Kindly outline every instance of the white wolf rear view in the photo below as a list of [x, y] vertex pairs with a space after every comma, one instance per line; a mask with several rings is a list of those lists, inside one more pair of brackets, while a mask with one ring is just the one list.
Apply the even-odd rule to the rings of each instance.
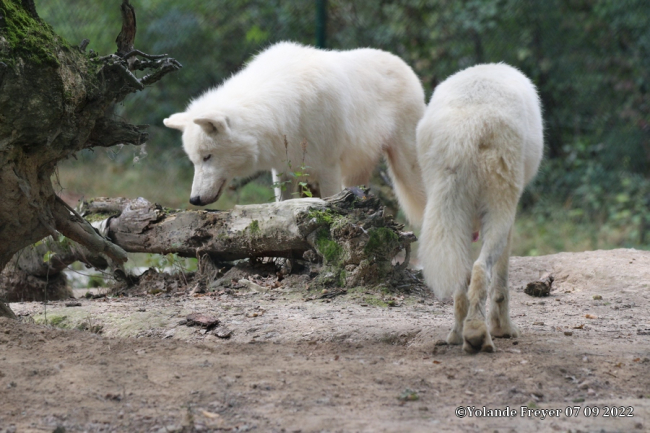
[[[417, 129], [418, 154], [427, 194], [427, 201], [420, 240], [419, 256], [423, 265], [426, 282], [440, 299], [454, 295], [455, 324], [447, 339], [450, 344], [464, 344], [464, 350], [470, 353], [495, 350], [490, 335], [497, 337], [518, 337], [519, 331], [509, 318], [507, 277], [511, 237], [518, 202], [524, 188], [536, 174], [543, 154], [543, 130], [540, 103], [535, 87], [521, 72], [505, 64], [484, 64], [463, 70], [450, 77], [437, 87]], [[471, 246], [473, 231], [479, 226], [483, 243], [479, 257], [472, 267]], [[489, 333], [487, 326], [485, 309], [488, 285], [490, 294]]]

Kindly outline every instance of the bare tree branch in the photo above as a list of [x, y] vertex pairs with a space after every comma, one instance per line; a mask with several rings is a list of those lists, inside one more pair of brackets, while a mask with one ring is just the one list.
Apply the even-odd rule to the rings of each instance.
[[145, 131], [149, 125], [134, 125], [124, 122], [107, 118], [101, 118], [96, 123], [89, 140], [86, 144], [86, 147], [110, 147], [119, 144], [130, 144], [139, 145], [148, 141], [148, 132]]
[[129, 0], [123, 0], [121, 6], [122, 24], [122, 28], [116, 39], [117, 49], [117, 54], [123, 56], [127, 53], [133, 51], [135, 37], [137, 31], [136, 16], [134, 8], [129, 4]]
[[84, 246], [93, 251], [105, 254], [117, 264], [122, 264], [127, 261], [127, 257], [126, 253], [123, 249], [104, 238], [83, 218], [77, 212], [71, 208], [57, 196], [55, 205], [52, 210], [53, 215], [56, 223], [56, 229], [68, 238]]

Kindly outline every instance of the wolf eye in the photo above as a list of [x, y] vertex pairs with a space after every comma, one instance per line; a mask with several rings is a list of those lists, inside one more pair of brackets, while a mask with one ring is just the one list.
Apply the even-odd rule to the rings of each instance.
[[210, 153], [209, 155], [208, 155], [204, 157], [203, 156], [203, 160], [204, 162], [209, 160], [212, 156]]

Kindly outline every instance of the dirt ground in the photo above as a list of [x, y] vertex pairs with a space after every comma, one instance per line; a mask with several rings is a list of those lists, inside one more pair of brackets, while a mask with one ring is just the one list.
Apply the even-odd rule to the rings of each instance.
[[[522, 432], [526, 431], [617, 432], [650, 431], [650, 251], [618, 250], [511, 258], [510, 286], [512, 295], [511, 314], [524, 335], [516, 340], [496, 340], [497, 352], [467, 356], [460, 347], [441, 345], [453, 322], [453, 305], [435, 300], [429, 294], [415, 293], [406, 296], [359, 291], [324, 299], [304, 300], [309, 294], [290, 287], [264, 288], [251, 283], [247, 289], [221, 291], [213, 295], [153, 295], [136, 297], [80, 299], [81, 306], [67, 308], [64, 301], [47, 305], [47, 319], [58, 326], [44, 325], [44, 306], [39, 303], [11, 303], [21, 322], [0, 319], [0, 432], [187, 432], [196, 431], [317, 432]], [[536, 279], [548, 271], [556, 278], [550, 298], [534, 298], [523, 293], [525, 284]], [[203, 313], [221, 321], [215, 329], [186, 326], [185, 319], [189, 313]], [[497, 409], [512, 416], [494, 416]], [[466, 417], [456, 416], [460, 405]]]

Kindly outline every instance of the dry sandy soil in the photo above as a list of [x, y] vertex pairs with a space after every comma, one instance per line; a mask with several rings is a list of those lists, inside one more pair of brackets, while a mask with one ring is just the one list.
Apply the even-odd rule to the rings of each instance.
[[[46, 316], [59, 327], [39, 325], [43, 320], [42, 303], [15, 303], [10, 306], [22, 317], [20, 322], [0, 319], [0, 432], [113, 432], [249, 431], [260, 432], [522, 432], [526, 431], [619, 432], [650, 431], [650, 251], [616, 250], [511, 259], [512, 316], [524, 335], [516, 340], [496, 340], [497, 353], [468, 355], [459, 347], [435, 344], [446, 337], [454, 319], [452, 305], [422, 294], [398, 295], [354, 291], [330, 299], [304, 300], [305, 293], [290, 287], [228, 291], [205, 296], [165, 295], [81, 300], [81, 307], [66, 307], [64, 302], [49, 304]], [[523, 293], [522, 286], [550, 271], [556, 278], [550, 298], [534, 298]], [[232, 331], [230, 339], [219, 338], [213, 331], [181, 324], [189, 313], [203, 313], [221, 320], [217, 331], [222, 337]], [[511, 417], [455, 416], [457, 406], [515, 411]], [[543, 416], [534, 409], [560, 409], [561, 416]], [[533, 409], [522, 416], [522, 407]]]

